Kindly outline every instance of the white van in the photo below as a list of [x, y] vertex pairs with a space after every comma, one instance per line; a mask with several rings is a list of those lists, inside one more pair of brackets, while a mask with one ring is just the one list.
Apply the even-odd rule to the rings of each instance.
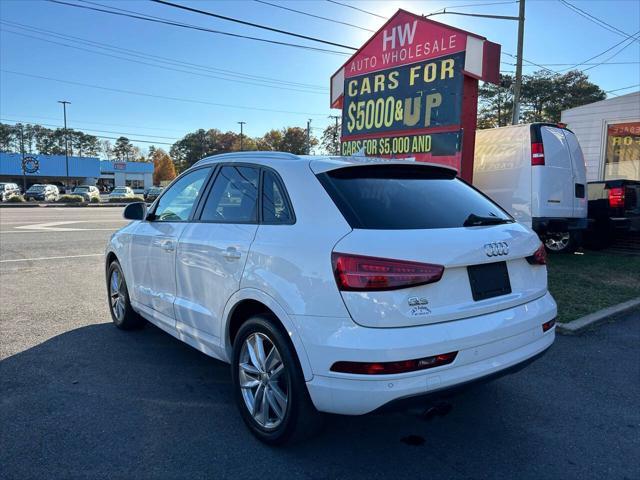
[[473, 184], [509, 212], [517, 221], [530, 227], [540, 236], [548, 250], [555, 252], [569, 252], [579, 245], [582, 231], [587, 225], [586, 170], [583, 154], [574, 133], [562, 125], [543, 123], [532, 123], [476, 131]]

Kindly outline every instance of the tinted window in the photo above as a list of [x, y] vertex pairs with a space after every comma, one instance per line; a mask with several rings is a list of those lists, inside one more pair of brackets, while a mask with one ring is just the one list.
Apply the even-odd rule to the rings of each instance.
[[281, 184], [278, 180], [276, 175], [272, 172], [266, 171], [264, 175], [263, 184], [262, 210], [263, 216], [263, 221], [267, 223], [290, 223], [292, 220], [292, 215], [283, 190]]
[[371, 229], [429, 229], [462, 227], [466, 219], [472, 214], [482, 217], [495, 217], [506, 220], [512, 220], [502, 209], [478, 192], [446, 171], [415, 165], [377, 165], [372, 166], [343, 168], [319, 175], [320, 180], [346, 219], [353, 228]]
[[225, 166], [219, 171], [201, 214], [201, 220], [207, 221], [231, 223], [238, 223], [257, 222], [257, 211], [258, 177], [259, 172], [258, 168]]
[[172, 185], [161, 198], [155, 211], [155, 221], [187, 221], [205, 181], [205, 180], [210, 171], [210, 168], [201, 168], [185, 175]]

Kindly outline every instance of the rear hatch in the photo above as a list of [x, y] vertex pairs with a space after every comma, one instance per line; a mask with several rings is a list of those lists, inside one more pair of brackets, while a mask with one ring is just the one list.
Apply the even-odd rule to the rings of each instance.
[[333, 260], [336, 279], [346, 306], [355, 322], [369, 327], [398, 327], [430, 324], [464, 318], [509, 308], [538, 298], [546, 293], [546, 272], [539, 238], [529, 230], [513, 221], [507, 213], [481, 193], [455, 177], [455, 172], [439, 167], [405, 163], [352, 166], [317, 172], [318, 177], [353, 229], [334, 246]]

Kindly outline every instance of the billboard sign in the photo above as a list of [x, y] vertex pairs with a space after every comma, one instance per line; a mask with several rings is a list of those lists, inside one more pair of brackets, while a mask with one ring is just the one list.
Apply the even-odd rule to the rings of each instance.
[[[434, 162], [452, 166], [469, 180], [472, 170], [473, 143], [475, 139], [478, 79], [494, 82], [499, 80], [499, 45], [488, 42], [482, 37], [400, 10], [333, 75], [331, 82], [331, 106], [342, 110], [341, 155], [360, 154]], [[462, 158], [471, 148], [470, 165], [463, 165]]]

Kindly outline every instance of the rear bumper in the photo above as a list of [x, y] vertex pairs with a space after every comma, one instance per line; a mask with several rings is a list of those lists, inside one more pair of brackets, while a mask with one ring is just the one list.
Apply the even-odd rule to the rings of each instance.
[[[460, 320], [418, 327], [396, 328], [369, 328], [356, 325], [349, 319], [336, 319], [324, 317], [296, 317], [296, 323], [313, 371], [313, 377], [307, 384], [312, 401], [318, 410], [332, 413], [356, 415], [371, 412], [393, 401], [443, 391], [506, 372], [535, 357], [549, 348], [555, 339], [555, 327], [543, 333], [542, 324], [556, 317], [557, 309], [553, 298], [547, 293], [542, 297], [523, 305], [493, 313]], [[458, 350], [458, 355], [452, 364], [421, 371], [394, 375], [356, 375], [331, 372], [330, 367], [335, 361], [393, 361], [424, 357]]]

